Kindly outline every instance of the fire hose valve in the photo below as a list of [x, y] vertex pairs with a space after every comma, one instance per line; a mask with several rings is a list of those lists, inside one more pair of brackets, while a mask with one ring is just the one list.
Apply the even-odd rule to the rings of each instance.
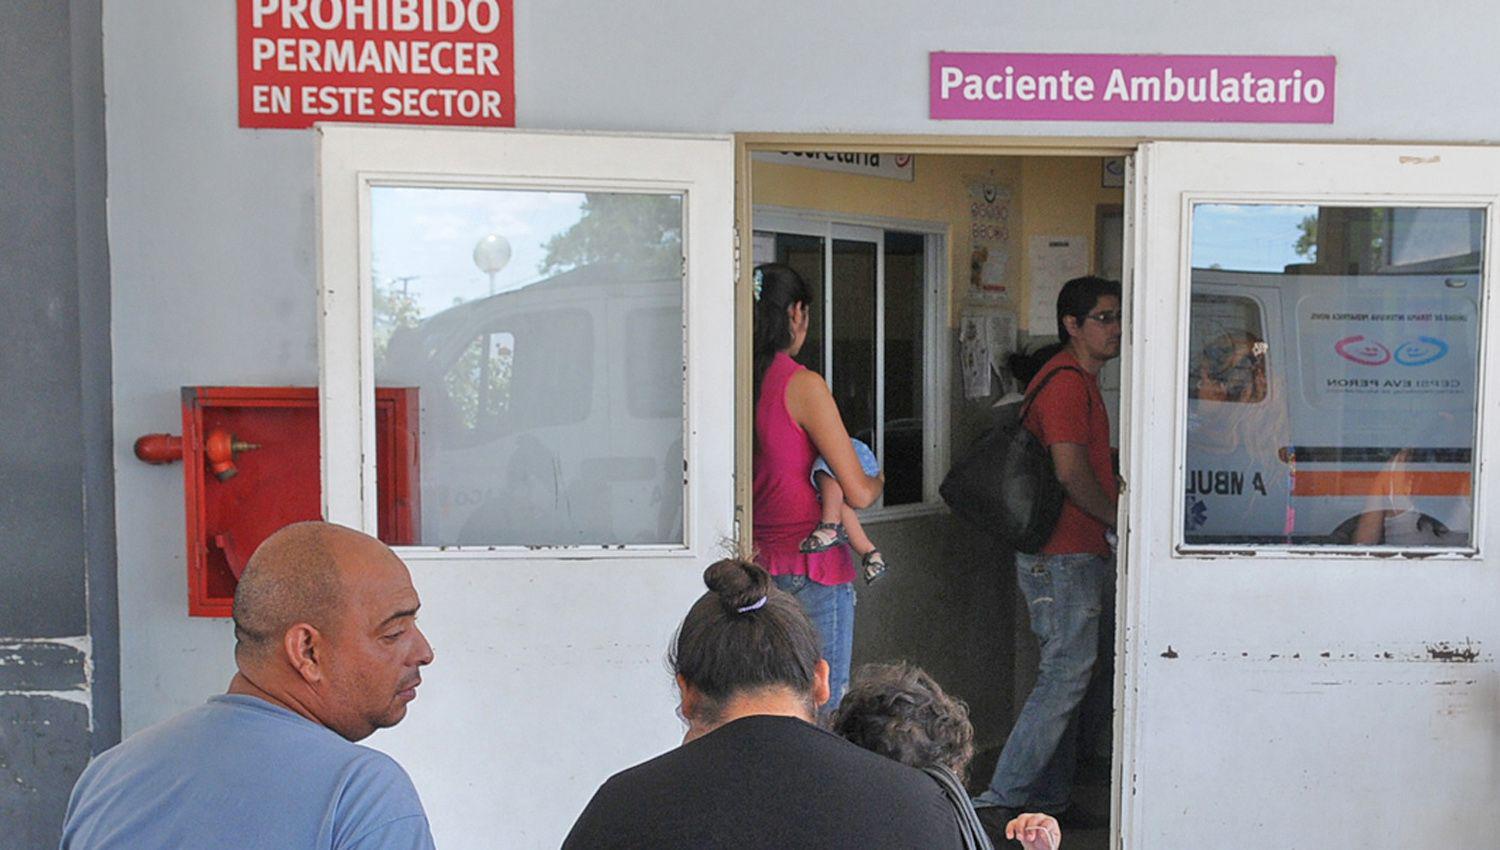
[[211, 472], [221, 481], [227, 481], [238, 473], [234, 460], [235, 456], [241, 452], [258, 449], [259, 445], [235, 439], [227, 430], [217, 428], [209, 431], [205, 439], [205, 458]]
[[[219, 481], [227, 481], [236, 475], [238, 470], [233, 461], [239, 453], [258, 449], [260, 445], [236, 439], [226, 430], [217, 427], [206, 435], [204, 445], [205, 459], [209, 469]], [[139, 459], [149, 464], [168, 464], [181, 460], [183, 456], [182, 437], [168, 434], [149, 434], [141, 437], [134, 443], [134, 452]]]

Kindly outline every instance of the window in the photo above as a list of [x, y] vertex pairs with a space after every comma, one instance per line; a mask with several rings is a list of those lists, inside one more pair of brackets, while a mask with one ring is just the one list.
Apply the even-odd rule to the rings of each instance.
[[757, 262], [775, 260], [797, 269], [815, 293], [810, 332], [798, 360], [827, 379], [850, 435], [871, 445], [886, 474], [886, 488], [873, 516], [893, 516], [938, 505], [937, 486], [943, 466], [943, 406], [947, 399], [941, 328], [946, 316], [946, 294], [942, 282], [943, 235], [937, 226], [907, 222], [857, 223], [845, 220], [819, 219], [808, 213], [756, 211], [756, 244], [764, 246]]
[[1197, 204], [1193, 210], [1191, 299], [1186, 397], [1185, 544], [1192, 545], [1250, 544], [1461, 549], [1469, 547], [1472, 524], [1483, 216], [1481, 209], [1235, 204]]
[[378, 386], [417, 386], [421, 412], [421, 544], [441, 546], [679, 544], [683, 541], [683, 308], [682, 197], [674, 194], [374, 186], [370, 199], [375, 375]]

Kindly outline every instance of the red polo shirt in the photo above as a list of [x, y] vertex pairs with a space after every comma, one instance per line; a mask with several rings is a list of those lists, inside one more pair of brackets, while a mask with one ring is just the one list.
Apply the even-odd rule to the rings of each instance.
[[[1112, 499], [1118, 496], [1117, 480], [1114, 474], [1109, 436], [1109, 421], [1096, 376], [1080, 373], [1082, 366], [1069, 351], [1063, 350], [1047, 362], [1028, 386], [1028, 392], [1059, 368], [1071, 367], [1051, 380], [1033, 402], [1023, 423], [1047, 448], [1056, 443], [1071, 443], [1086, 446], [1091, 470], [1103, 491]], [[1108, 557], [1111, 552], [1105, 538], [1106, 525], [1083, 511], [1069, 499], [1065, 499], [1059, 520], [1051, 536], [1041, 550], [1041, 554], [1064, 554], [1087, 553]]]

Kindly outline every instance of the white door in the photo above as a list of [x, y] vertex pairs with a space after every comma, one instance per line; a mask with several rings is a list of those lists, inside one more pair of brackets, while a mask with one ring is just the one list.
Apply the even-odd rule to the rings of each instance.
[[1121, 846], [1132, 848], [1472, 848], [1494, 846], [1500, 815], [1494, 803], [1500, 735], [1500, 564], [1492, 501], [1500, 487], [1500, 419], [1496, 418], [1493, 243], [1500, 200], [1500, 150], [1480, 147], [1172, 143], [1143, 144], [1135, 161], [1134, 268], [1128, 336], [1127, 553], [1122, 583]]
[[[598, 784], [611, 773], [675, 746], [682, 734], [663, 658], [676, 625], [703, 588], [701, 573], [733, 534], [733, 149], [729, 139], [327, 126], [319, 128], [320, 328], [323, 483], [327, 518], [375, 532], [396, 498], [377, 484], [410, 474], [411, 531], [399, 548], [424, 602], [420, 621], [437, 654], [405, 722], [370, 739], [405, 765], [423, 796], [440, 847], [556, 847]], [[418, 462], [392, 457], [377, 437], [376, 386], [417, 389]]]

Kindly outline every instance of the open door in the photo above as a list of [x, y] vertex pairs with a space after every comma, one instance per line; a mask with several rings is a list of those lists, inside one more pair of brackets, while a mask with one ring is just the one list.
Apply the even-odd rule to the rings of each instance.
[[702, 590], [702, 571], [733, 534], [733, 148], [729, 139], [347, 126], [319, 127], [320, 338], [323, 493], [327, 518], [376, 533], [376, 476], [382, 472], [374, 440], [374, 387], [416, 389], [419, 480], [410, 487], [419, 545], [399, 548], [423, 600], [422, 622], [437, 658], [405, 722], [370, 741], [398, 758], [421, 790], [438, 844], [447, 847], [556, 847], [597, 786], [611, 773], [669, 749], [681, 740], [674, 690], [662, 662], [675, 626]]
[[1500, 644], [1500, 567], [1491, 501], [1500, 485], [1493, 308], [1493, 248], [1500, 192], [1500, 149], [1477, 147], [1173, 143], [1143, 144], [1134, 162], [1133, 278], [1126, 386], [1129, 430], [1122, 463], [1129, 484], [1124, 564], [1118, 821], [1122, 847], [1481, 847], [1500, 832], [1500, 812], [1493, 804], [1495, 755], [1500, 746], [1496, 649]]

